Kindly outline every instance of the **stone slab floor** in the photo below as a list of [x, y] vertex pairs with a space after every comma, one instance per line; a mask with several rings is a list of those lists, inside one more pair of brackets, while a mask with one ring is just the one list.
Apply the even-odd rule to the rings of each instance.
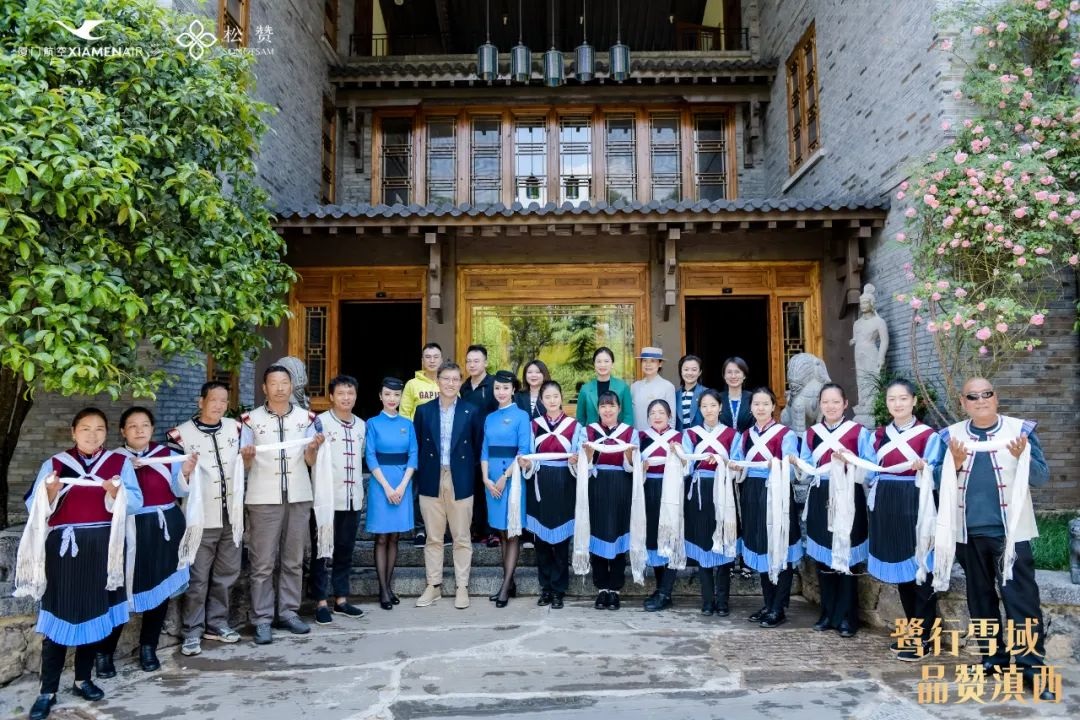
[[[447, 596], [430, 609], [416, 609], [409, 598], [389, 613], [367, 603], [365, 619], [349, 620], [336, 615], [334, 623], [301, 637], [276, 633], [272, 646], [256, 647], [247, 636], [233, 647], [206, 641], [203, 655], [185, 659], [175, 647], [162, 651], [163, 670], [145, 675], [131, 659], [122, 661], [117, 679], [101, 681], [107, 699], [91, 705], [62, 690], [52, 718], [172, 719], [177, 718], [338, 719], [479, 718], [529, 720], [640, 718], [679, 720], [784, 718], [788, 720], [999, 717], [1080, 718], [1080, 667], [1063, 667], [1065, 691], [1061, 704], [918, 705], [916, 691], [921, 666], [894, 660], [885, 633], [866, 631], [849, 640], [812, 631], [817, 609], [793, 597], [789, 623], [775, 630], [762, 630], [745, 622], [744, 617], [758, 608], [755, 598], [735, 598], [731, 618], [703, 618], [686, 598], [675, 609], [656, 614], [644, 613], [635, 599], [618, 612], [596, 611], [586, 600], [571, 600], [560, 612], [535, 606], [535, 598], [521, 598], [499, 611], [483, 597], [472, 597], [472, 608], [457, 612]], [[36, 693], [36, 678], [28, 677], [0, 689], [0, 716], [24, 716]], [[61, 688], [70, 687], [71, 669], [65, 671]]]

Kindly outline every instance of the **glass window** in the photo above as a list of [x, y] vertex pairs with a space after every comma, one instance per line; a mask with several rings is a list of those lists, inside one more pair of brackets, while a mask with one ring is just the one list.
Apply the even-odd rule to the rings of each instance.
[[783, 342], [785, 365], [790, 358], [797, 354], [806, 352], [805, 309], [806, 305], [805, 301], [782, 301], [781, 306], [781, 312], [783, 324]]
[[819, 128], [818, 93], [816, 75], [816, 43], [814, 26], [812, 23], [786, 62], [789, 127], [789, 171], [794, 172], [819, 146]]
[[635, 122], [634, 116], [607, 116], [606, 121], [605, 143], [606, 175], [606, 196], [608, 204], [621, 200], [631, 204], [636, 198], [637, 184]]
[[546, 124], [544, 118], [520, 118], [515, 125], [514, 148], [515, 200], [526, 206], [534, 202], [542, 205], [547, 202], [547, 139]]
[[588, 117], [562, 117], [559, 124], [560, 190], [559, 203], [569, 203], [575, 206], [590, 200], [592, 184], [592, 147], [591, 122]]
[[456, 149], [456, 123], [454, 117], [430, 118], [427, 124], [427, 203], [450, 204], [455, 203], [457, 154]]
[[594, 377], [592, 354], [598, 346], [612, 347], [618, 363], [612, 374], [620, 377], [633, 377], [636, 345], [634, 330], [635, 306], [631, 304], [480, 304], [471, 306], [472, 334], [470, 342], [482, 344], [488, 349], [489, 366], [509, 369], [519, 377], [525, 364], [536, 357], [548, 364], [553, 379], [558, 381], [564, 389], [564, 403], [576, 403], [577, 388]]
[[499, 116], [473, 118], [471, 124], [471, 201], [473, 205], [495, 204], [501, 201], [502, 187], [501, 179], [502, 165], [501, 123]]
[[695, 116], [694, 148], [695, 158], [695, 173], [694, 178], [697, 191], [697, 199], [710, 201], [726, 199], [727, 195], [727, 115], [707, 115], [703, 114]]
[[382, 135], [382, 202], [389, 205], [396, 204], [409, 204], [412, 200], [412, 132], [413, 120], [410, 116], [402, 118], [384, 118], [381, 123]]
[[656, 201], [681, 200], [681, 154], [678, 115], [653, 115], [650, 119], [650, 154], [652, 169], [652, 198]]

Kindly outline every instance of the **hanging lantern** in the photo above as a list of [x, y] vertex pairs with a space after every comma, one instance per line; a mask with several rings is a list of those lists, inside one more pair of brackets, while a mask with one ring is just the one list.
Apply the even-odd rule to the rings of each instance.
[[481, 79], [488, 82], [492, 81], [496, 78], [498, 71], [498, 48], [490, 42], [490, 20], [489, 16], [490, 4], [489, 0], [486, 7], [487, 38], [484, 44], [479, 47], [477, 53], [477, 76]]
[[609, 77], [616, 82], [621, 83], [628, 79], [630, 72], [630, 48], [621, 42], [621, 0], [617, 4], [617, 35], [616, 44], [612, 45], [609, 51]]
[[572, 175], [566, 179], [565, 188], [567, 201], [574, 202], [580, 199], [580, 181], [576, 176]]
[[560, 87], [564, 82], [564, 58], [563, 53], [556, 49], [555, 42], [555, 25], [554, 0], [551, 1], [551, 29], [552, 43], [551, 47], [544, 55], [544, 82], [547, 87]]
[[498, 50], [496, 46], [490, 43], [484, 43], [478, 48], [477, 65], [477, 74], [483, 81], [492, 81], [496, 78], [498, 71]]
[[529, 200], [539, 200], [540, 194], [540, 185], [539, 180], [534, 174], [527, 177], [525, 184], [526, 192], [526, 198]]
[[575, 72], [577, 79], [581, 82], [587, 82], [592, 79], [595, 73], [595, 49], [587, 42], [587, 30], [586, 17], [587, 9], [585, 4], [585, 0], [583, 0], [582, 26], [583, 28], [583, 43], [575, 49]]
[[618, 42], [610, 48], [609, 55], [609, 74], [611, 79], [620, 83], [628, 79], [630, 72], [630, 48], [626, 45]]
[[510, 56], [510, 74], [513, 82], [529, 83], [531, 77], [532, 64], [531, 51], [523, 42], [523, 30], [522, 9], [521, 0], [519, 0], [519, 43], [511, 49]]
[[558, 87], [564, 84], [564, 56], [562, 52], [557, 50], [553, 47], [544, 54], [544, 81], [546, 86], [551, 87]]

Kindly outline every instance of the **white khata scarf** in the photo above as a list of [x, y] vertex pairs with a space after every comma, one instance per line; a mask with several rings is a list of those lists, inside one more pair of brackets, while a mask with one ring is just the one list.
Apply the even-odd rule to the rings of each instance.
[[[589, 483], [593, 469], [590, 464], [587, 449], [606, 454], [623, 453], [627, 450], [634, 451], [630, 532], [630, 558], [633, 577], [640, 584], [644, 583], [643, 572], [646, 556], [645, 543], [644, 477], [642, 473], [638, 447], [633, 444], [609, 439], [603, 442], [603, 438], [582, 444], [582, 450], [578, 455], [572, 566], [575, 574], [584, 575], [590, 571], [589, 540], [591, 533], [589, 511]], [[626, 426], [621, 424], [613, 434], [621, 434]]]
[[[745, 471], [751, 468], [769, 468], [769, 476], [766, 482], [767, 551], [769, 565], [768, 574], [771, 582], [776, 583], [787, 560], [789, 529], [791, 467], [788, 458], [775, 458], [766, 445], [785, 428], [781, 425], [775, 423], [762, 434], [756, 434], [753, 427], [749, 431], [752, 445], [747, 454], [747, 460], [733, 462], [743, 471], [738, 479], [740, 483], [745, 477]], [[760, 456], [761, 460], [749, 460]]]
[[[644, 431], [652, 442], [640, 453], [638, 461], [644, 464], [642, 474], [646, 473], [648, 468], [663, 465], [664, 469], [662, 484], [657, 534], [657, 553], [668, 560], [668, 565], [674, 569], [684, 569], [686, 564], [684, 517], [683, 512], [683, 489], [684, 463], [678, 451], [672, 451], [669, 445], [678, 432], [672, 429], [661, 435], [651, 428]], [[651, 452], [662, 446], [666, 452], [665, 457], [652, 457]]]

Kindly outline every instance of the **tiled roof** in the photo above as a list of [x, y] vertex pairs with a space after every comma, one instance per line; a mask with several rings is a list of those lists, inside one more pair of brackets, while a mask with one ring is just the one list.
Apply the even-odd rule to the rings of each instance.
[[[330, 69], [330, 78], [374, 80], [416, 79], [455, 79], [479, 81], [476, 75], [476, 61], [474, 56], [403, 56], [405, 57], [364, 58], [339, 65]], [[714, 54], [701, 55], [689, 54], [659, 54], [654, 57], [636, 57], [631, 59], [631, 77], [670, 77], [716, 75], [774, 75], [778, 66], [778, 60], [757, 60], [746, 58], [718, 57]], [[608, 72], [608, 62], [597, 59], [597, 80], [605, 79]], [[541, 55], [536, 53], [533, 64], [534, 79], [539, 80], [542, 74]], [[569, 62], [567, 68], [568, 76], [573, 77]], [[509, 62], [500, 60], [500, 68]]]
[[576, 216], [610, 216], [613, 221], [628, 220], [634, 215], [696, 214], [717, 215], [743, 213], [868, 212], [886, 211], [889, 207], [888, 197], [843, 197], [829, 201], [778, 198], [724, 200], [718, 201], [674, 201], [639, 203], [583, 203], [579, 205], [549, 203], [542, 205], [535, 203], [525, 206], [519, 203], [476, 206], [467, 204], [457, 205], [445, 204], [375, 205], [359, 203], [344, 205], [313, 205], [297, 208], [283, 207], [276, 212], [280, 222], [310, 219], [436, 219], [473, 217], [504, 218], [541, 217], [572, 218]]

